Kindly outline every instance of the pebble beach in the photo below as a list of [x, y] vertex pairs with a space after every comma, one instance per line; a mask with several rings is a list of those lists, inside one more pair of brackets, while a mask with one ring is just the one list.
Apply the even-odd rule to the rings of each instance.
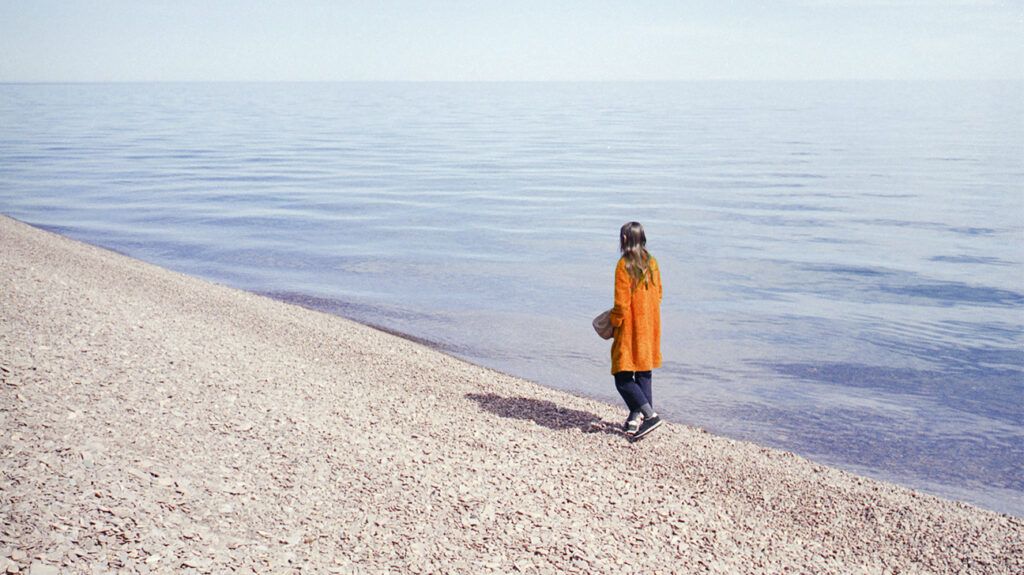
[[1024, 574], [1024, 520], [823, 466], [790, 453], [721, 437], [671, 422], [635, 444], [620, 433], [624, 409], [469, 364], [412, 341], [344, 319], [176, 273], [0, 216], [0, 430], [0, 573], [657, 573]]

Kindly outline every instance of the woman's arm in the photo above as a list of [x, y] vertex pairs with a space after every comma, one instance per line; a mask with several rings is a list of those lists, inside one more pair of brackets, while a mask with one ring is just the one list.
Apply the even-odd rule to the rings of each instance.
[[656, 286], [658, 293], [659, 303], [662, 299], [663, 295], [663, 288], [660, 273], [660, 269], [656, 264], [653, 271], [655, 278]]
[[615, 277], [614, 304], [610, 316], [610, 323], [615, 327], [621, 326], [624, 321], [624, 317], [629, 311], [631, 300], [631, 280], [628, 273], [626, 272], [624, 263], [620, 260], [619, 264], [616, 267]]

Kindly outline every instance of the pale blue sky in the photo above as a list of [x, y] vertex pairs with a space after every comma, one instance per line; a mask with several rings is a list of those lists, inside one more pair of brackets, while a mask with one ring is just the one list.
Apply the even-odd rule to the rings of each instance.
[[0, 0], [0, 81], [134, 81], [589, 80], [814, 79], [1024, 79], [1024, 0], [919, 0], [641, 1], [437, 1], [115, 0]]

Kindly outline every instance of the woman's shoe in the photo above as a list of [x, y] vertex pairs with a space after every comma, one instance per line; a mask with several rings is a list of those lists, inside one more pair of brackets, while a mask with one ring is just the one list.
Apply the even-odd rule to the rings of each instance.
[[660, 427], [663, 423], [662, 419], [658, 415], [654, 415], [653, 417], [645, 419], [632, 438], [634, 442], [644, 437], [656, 428]]
[[623, 430], [625, 434], [630, 435], [636, 434], [641, 426], [641, 423], [639, 419], [627, 419], [623, 426]]

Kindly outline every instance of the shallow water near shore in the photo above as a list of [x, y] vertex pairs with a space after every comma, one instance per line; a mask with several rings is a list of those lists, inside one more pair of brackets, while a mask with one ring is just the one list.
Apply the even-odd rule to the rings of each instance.
[[608, 345], [591, 332], [589, 318], [610, 306], [617, 229], [625, 220], [641, 220], [664, 273], [664, 367], [655, 374], [656, 407], [673, 420], [800, 453], [819, 461], [1024, 517], [1024, 89], [1020, 83], [836, 83], [550, 84], [194, 84], [0, 85], [0, 211], [27, 222], [167, 267], [408, 334], [460, 357], [551, 386], [618, 402], [608, 370]]

